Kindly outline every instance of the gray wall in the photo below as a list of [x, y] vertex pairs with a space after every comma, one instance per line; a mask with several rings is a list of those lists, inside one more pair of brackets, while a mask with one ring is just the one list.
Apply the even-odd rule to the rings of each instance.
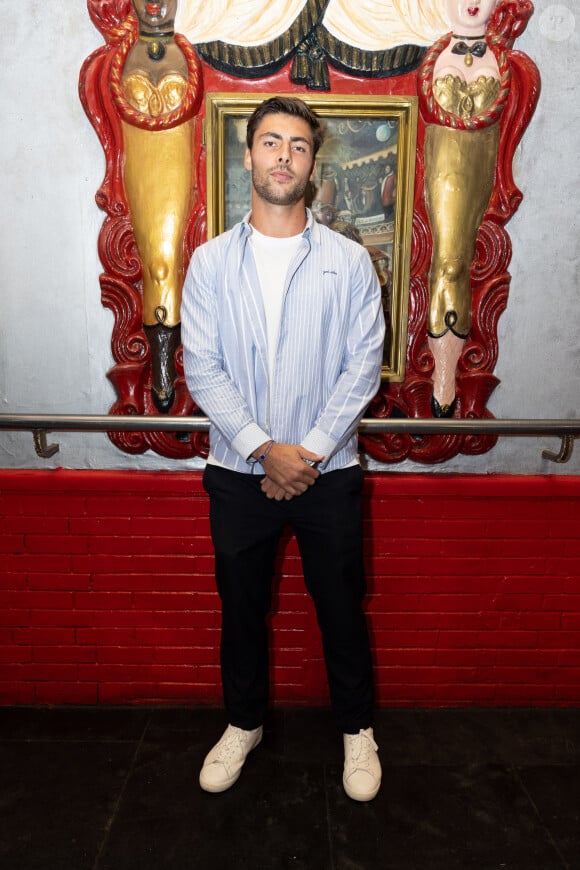
[[[109, 348], [113, 315], [101, 307], [97, 237], [103, 218], [93, 199], [104, 173], [104, 159], [100, 144], [80, 104], [76, 89], [82, 61], [103, 43], [82, 2], [56, 7], [33, 0], [22, 0], [3, 9], [3, 128], [0, 144], [3, 196], [1, 211], [0, 413], [106, 413], [115, 396], [105, 374], [113, 363]], [[542, 74], [541, 102], [516, 156], [515, 177], [524, 194], [523, 204], [508, 226], [513, 243], [512, 280], [508, 309], [500, 321], [500, 355], [496, 373], [501, 381], [489, 405], [497, 418], [578, 418], [580, 403], [580, 281], [579, 277], [580, 103], [576, 90], [580, 78], [580, 12], [573, 21], [571, 2], [556, 5], [538, 0], [532, 23], [516, 46], [535, 60]], [[202, 466], [200, 462], [177, 462], [148, 454], [134, 458], [115, 449], [104, 434], [58, 433], [49, 439], [60, 442], [60, 452], [49, 461], [36, 458], [31, 434], [0, 432], [0, 468], [22, 468], [183, 469]], [[558, 467], [540, 458], [542, 448], [558, 449], [559, 441], [547, 438], [501, 438], [495, 449], [481, 457], [459, 457], [434, 469], [439, 472], [580, 474], [580, 442], [571, 463]], [[404, 462], [388, 470], [429, 472], [431, 468]]]

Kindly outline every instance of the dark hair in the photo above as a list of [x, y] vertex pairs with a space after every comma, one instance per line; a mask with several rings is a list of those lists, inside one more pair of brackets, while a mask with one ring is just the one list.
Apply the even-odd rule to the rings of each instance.
[[276, 96], [267, 99], [256, 108], [248, 120], [247, 127], [246, 142], [248, 149], [252, 148], [255, 131], [264, 117], [270, 114], [285, 114], [300, 118], [308, 123], [312, 132], [314, 157], [324, 141], [325, 130], [318, 116], [305, 102], [298, 98]]

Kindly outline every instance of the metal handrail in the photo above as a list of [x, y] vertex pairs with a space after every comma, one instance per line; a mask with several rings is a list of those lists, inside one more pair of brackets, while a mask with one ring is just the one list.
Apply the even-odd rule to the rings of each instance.
[[[363, 418], [359, 425], [359, 432], [368, 435], [387, 433], [429, 434], [537, 436], [550, 435], [561, 438], [561, 447], [558, 454], [545, 450], [542, 454], [543, 458], [560, 463], [568, 462], [573, 453], [574, 439], [580, 437], [580, 420], [564, 419], [488, 419], [385, 419]], [[107, 432], [120, 431], [148, 431], [203, 432], [209, 429], [208, 417], [198, 416], [189, 417], [78, 415], [0, 414], [0, 430], [29, 431], [33, 433], [37, 454], [47, 459], [59, 450], [59, 444], [47, 445], [46, 432], [65, 431]]]

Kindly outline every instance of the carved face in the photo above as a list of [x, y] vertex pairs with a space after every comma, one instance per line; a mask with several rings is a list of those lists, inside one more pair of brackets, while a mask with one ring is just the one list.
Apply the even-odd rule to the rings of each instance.
[[158, 2], [151, 2], [151, 0], [132, 0], [135, 11], [141, 25], [145, 27], [148, 31], [155, 30], [159, 28], [167, 29], [168, 25], [172, 27], [176, 13], [178, 0], [158, 0]]
[[451, 27], [455, 33], [462, 35], [478, 35], [484, 33], [489, 19], [499, 0], [445, 0], [445, 8]]

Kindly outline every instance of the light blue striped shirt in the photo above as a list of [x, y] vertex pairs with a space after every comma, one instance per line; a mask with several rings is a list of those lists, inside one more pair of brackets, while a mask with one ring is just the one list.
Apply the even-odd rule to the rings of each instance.
[[247, 219], [194, 251], [185, 280], [181, 312], [184, 368], [188, 387], [196, 403], [210, 419], [210, 453], [217, 463], [238, 472], [263, 473], [250, 454], [271, 438], [280, 443], [299, 444], [326, 458], [319, 467], [322, 472], [342, 468], [357, 460], [357, 425], [379, 386], [385, 328], [379, 283], [366, 248], [313, 221], [310, 211], [297, 254], [287, 272], [273, 379], [269, 377], [266, 321], [258, 275], [248, 238], [252, 229]]

